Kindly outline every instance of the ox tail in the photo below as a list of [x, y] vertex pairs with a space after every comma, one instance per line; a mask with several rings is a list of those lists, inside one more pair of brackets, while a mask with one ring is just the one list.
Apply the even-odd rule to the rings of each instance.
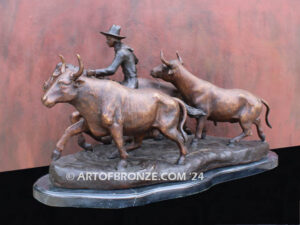
[[186, 133], [183, 128], [184, 125], [187, 117], [187, 110], [183, 101], [179, 99], [174, 97], [174, 98], [178, 103], [180, 105], [181, 109], [183, 115], [181, 120], [179, 126], [180, 131], [184, 139], [184, 142], [187, 142], [188, 141], [188, 137]]
[[268, 117], [270, 110], [270, 108], [268, 104], [265, 100], [261, 99], [261, 102], [265, 105], [266, 109], [265, 119], [266, 123], [268, 126], [268, 127], [272, 128], [271, 124], [269, 122]]

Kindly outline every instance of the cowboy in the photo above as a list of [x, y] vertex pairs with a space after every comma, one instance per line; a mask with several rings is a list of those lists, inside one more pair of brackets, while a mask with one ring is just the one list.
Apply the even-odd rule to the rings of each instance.
[[133, 51], [134, 50], [120, 41], [126, 37], [120, 35], [121, 27], [117, 25], [113, 25], [108, 32], [99, 32], [106, 36], [106, 42], [109, 47], [113, 47], [115, 51], [115, 57], [112, 63], [109, 67], [100, 69], [92, 70], [88, 70], [87, 73], [88, 76], [93, 76], [97, 77], [106, 76], [110, 76], [114, 74], [120, 65], [124, 74], [124, 80], [120, 83], [130, 88], [138, 88], [138, 83], [136, 65], [139, 62]]

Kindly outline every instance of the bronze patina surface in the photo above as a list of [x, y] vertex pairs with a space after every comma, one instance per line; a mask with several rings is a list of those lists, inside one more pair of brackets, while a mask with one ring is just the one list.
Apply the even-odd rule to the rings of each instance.
[[[129, 153], [127, 167], [120, 171], [115, 169], [120, 159], [109, 159], [110, 154], [115, 150], [114, 145], [99, 145], [92, 151], [83, 151], [68, 155], [62, 157], [56, 161], [52, 161], [49, 172], [52, 183], [58, 187], [82, 189], [124, 189], [160, 183], [175, 182], [171, 176], [170, 179], [162, 174], [186, 174], [186, 181], [191, 179], [196, 175], [200, 175], [202, 171], [205, 180], [205, 172], [217, 168], [229, 166], [246, 164], [260, 160], [268, 154], [269, 150], [268, 144], [260, 141], [241, 141], [232, 148], [227, 145], [228, 139], [209, 136], [196, 145], [189, 145], [193, 136], [189, 136], [188, 149], [184, 165], [179, 165], [175, 164], [178, 158], [178, 151], [175, 143], [166, 139], [159, 142], [150, 139], [143, 142], [142, 148]], [[139, 179], [132, 180], [128, 175], [127, 180], [113, 179], [105, 179], [105, 175], [112, 173], [120, 173], [120, 172], [128, 174], [130, 173], [146, 175], [150, 174], [158, 177], [162, 176], [165, 180], [149, 179], [151, 180]]]

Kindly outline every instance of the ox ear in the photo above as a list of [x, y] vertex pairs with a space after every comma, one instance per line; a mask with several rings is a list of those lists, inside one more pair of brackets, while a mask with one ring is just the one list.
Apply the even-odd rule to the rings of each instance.
[[57, 68], [53, 73], [52, 76], [55, 77], [59, 76], [61, 73]]

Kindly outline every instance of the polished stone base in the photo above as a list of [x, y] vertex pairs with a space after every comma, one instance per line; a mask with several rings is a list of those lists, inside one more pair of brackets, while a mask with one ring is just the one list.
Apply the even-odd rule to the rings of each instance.
[[164, 183], [134, 188], [118, 190], [103, 190], [81, 189], [70, 189], [54, 187], [49, 179], [49, 175], [46, 175], [40, 178], [33, 186], [33, 196], [39, 201], [49, 206], [66, 207], [104, 208], [123, 208], [144, 205], [155, 202], [187, 196], [202, 192], [217, 184], [261, 173], [275, 168], [278, 164], [278, 158], [276, 154], [270, 151], [264, 158], [258, 161], [241, 165], [231, 166], [214, 169], [204, 172], [203, 179], [189, 180], [190, 181]]

